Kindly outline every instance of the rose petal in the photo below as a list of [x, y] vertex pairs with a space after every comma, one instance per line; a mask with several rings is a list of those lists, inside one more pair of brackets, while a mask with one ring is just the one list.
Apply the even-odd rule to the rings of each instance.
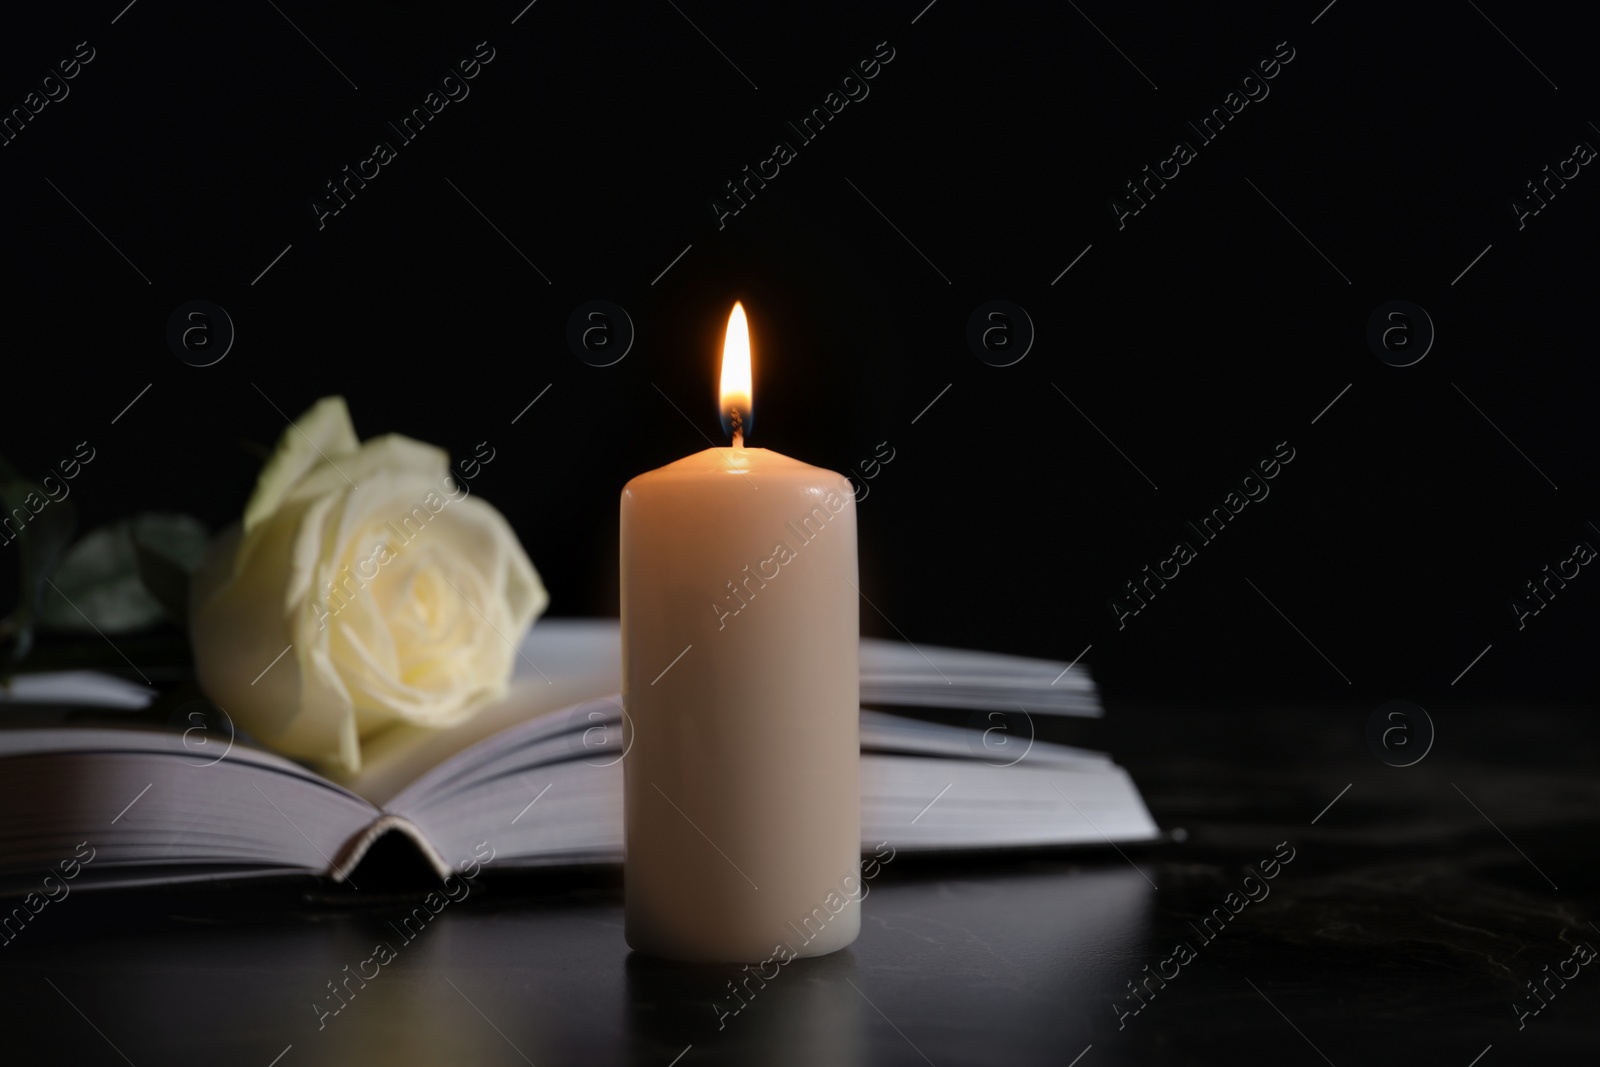
[[[444, 491], [448, 488], [449, 465], [448, 454], [441, 449], [398, 434], [388, 434], [365, 441], [355, 453], [312, 464], [283, 496], [284, 503], [313, 498], [331, 492], [337, 492], [362, 486], [366, 479], [381, 476], [399, 478], [409, 475], [419, 475], [434, 483], [436, 495], [442, 500]], [[420, 499], [412, 503], [422, 504]]]
[[272, 455], [261, 471], [254, 491], [245, 509], [243, 527], [247, 533], [279, 507], [288, 491], [314, 466], [355, 452], [360, 447], [344, 399], [338, 396], [323, 397], [283, 432]]

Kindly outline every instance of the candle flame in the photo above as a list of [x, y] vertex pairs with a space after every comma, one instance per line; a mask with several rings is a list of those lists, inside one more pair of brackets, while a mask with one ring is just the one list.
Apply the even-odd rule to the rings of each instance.
[[725, 335], [721, 366], [719, 405], [725, 430], [733, 437], [735, 447], [742, 447], [744, 435], [749, 431], [752, 419], [753, 395], [750, 339], [747, 318], [741, 303], [736, 301], [731, 311]]

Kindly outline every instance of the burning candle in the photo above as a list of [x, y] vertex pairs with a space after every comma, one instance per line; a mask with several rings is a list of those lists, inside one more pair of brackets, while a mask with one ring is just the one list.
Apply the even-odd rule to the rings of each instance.
[[733, 447], [707, 449], [630, 480], [622, 492], [620, 554], [625, 728], [626, 940], [639, 951], [680, 960], [750, 962], [826, 954], [853, 942], [859, 930], [859, 633], [854, 495], [845, 477], [770, 451], [745, 447], [753, 409], [750, 341], [744, 309], [733, 305], [723, 349], [720, 406]]

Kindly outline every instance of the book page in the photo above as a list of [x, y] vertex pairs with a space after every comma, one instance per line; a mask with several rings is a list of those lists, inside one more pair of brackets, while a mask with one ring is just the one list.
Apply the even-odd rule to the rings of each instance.
[[380, 808], [429, 770], [466, 749], [527, 720], [619, 691], [621, 686], [620, 651], [615, 620], [554, 620], [535, 626], [520, 645], [514, 676], [506, 695], [461, 725], [440, 730], [401, 725], [362, 743], [363, 771], [339, 783]]

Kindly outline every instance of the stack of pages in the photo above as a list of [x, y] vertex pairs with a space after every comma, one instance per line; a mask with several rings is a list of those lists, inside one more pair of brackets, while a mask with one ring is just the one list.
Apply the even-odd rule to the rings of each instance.
[[[410, 840], [441, 876], [487, 840], [498, 867], [620, 862], [623, 847], [619, 630], [615, 621], [545, 620], [524, 640], [509, 695], [464, 725], [444, 731], [399, 727], [363, 746], [365, 769], [354, 779], [339, 784], [237, 737], [114, 725], [61, 725], [60, 716], [12, 705], [142, 707], [150, 691], [104, 676], [78, 673], [20, 678], [0, 696], [0, 895], [37, 889], [38, 872], [94, 850], [74, 886], [149, 885], [191, 880], [316, 874], [359, 884], [359, 861], [378, 838], [394, 832]], [[866, 850], [886, 841], [903, 851], [1139, 842], [1158, 838], [1158, 831], [1128, 774], [1102, 754], [1036, 740], [1031, 727], [1036, 715], [1100, 716], [1097, 694], [1085, 666], [865, 639], [861, 653], [862, 837]], [[881, 709], [969, 709], [974, 726], [943, 726]]]

